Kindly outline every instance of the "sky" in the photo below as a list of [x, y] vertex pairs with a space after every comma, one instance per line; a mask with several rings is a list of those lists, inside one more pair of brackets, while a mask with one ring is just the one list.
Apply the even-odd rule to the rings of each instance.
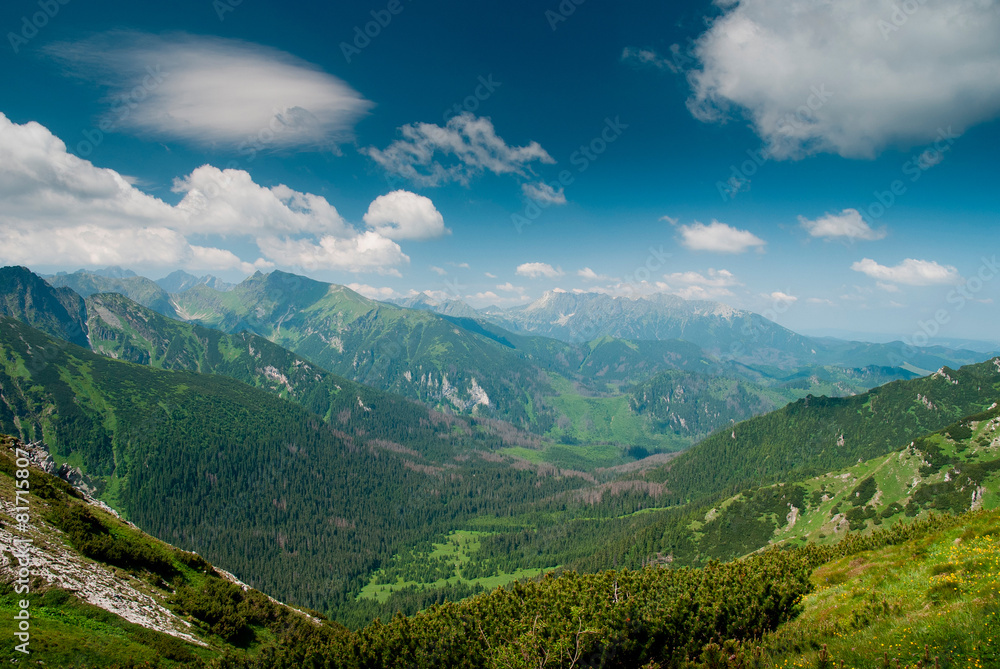
[[155, 279], [178, 269], [237, 281], [256, 271], [284, 270], [348, 286], [381, 300], [424, 292], [436, 299], [460, 299], [476, 307], [524, 305], [553, 289], [634, 296], [660, 292], [718, 301], [755, 311], [799, 332], [925, 343], [946, 337], [1000, 342], [997, 325], [1000, 110], [1000, 2], [988, 0], [725, 0], [694, 2], [567, 0], [310, 2], [250, 0], [208, 0], [144, 3], [71, 0], [7, 0], [0, 9], [0, 260], [45, 273], [119, 265]]

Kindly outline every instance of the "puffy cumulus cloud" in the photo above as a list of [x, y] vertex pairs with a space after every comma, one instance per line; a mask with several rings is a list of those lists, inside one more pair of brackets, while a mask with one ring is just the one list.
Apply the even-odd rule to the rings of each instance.
[[[395, 242], [373, 231], [360, 231], [347, 224], [325, 198], [279, 186], [267, 188], [254, 183], [247, 172], [204, 166], [175, 181], [174, 190], [185, 197], [174, 207], [137, 189], [115, 171], [98, 167], [67, 152], [64, 144], [38, 123], [15, 124], [0, 113], [0, 262], [21, 264], [97, 266], [141, 264], [155, 267], [178, 266], [194, 269], [254, 271], [273, 268], [276, 263], [293, 267], [391, 273], [410, 260]], [[230, 250], [190, 243], [189, 235], [255, 239], [263, 255], [252, 261], [244, 261]]]
[[542, 277], [551, 278], [555, 278], [565, 275], [561, 268], [555, 268], [550, 264], [538, 262], [520, 264], [516, 269], [516, 275], [523, 276], [530, 278], [537, 278]]
[[353, 283], [349, 283], [347, 287], [360, 294], [371, 299], [380, 300], [386, 300], [402, 296], [396, 290], [390, 287], [374, 287], [367, 284]]
[[811, 236], [830, 239], [835, 238], [844, 238], [852, 240], [876, 240], [884, 238], [887, 234], [885, 229], [874, 230], [864, 221], [859, 211], [852, 208], [842, 210], [841, 214], [833, 214], [827, 213], [818, 219], [810, 220], [802, 216], [798, 217], [800, 224]]
[[339, 236], [354, 235], [353, 230], [327, 200], [320, 196], [295, 191], [283, 185], [270, 188], [257, 185], [246, 171], [233, 169], [221, 170], [209, 164], [196, 169], [186, 177], [175, 179], [173, 189], [174, 193], [183, 193], [184, 197], [176, 208], [183, 218], [178, 225], [193, 233], [229, 235], [250, 234], [276, 234], [327, 233]]
[[683, 225], [678, 227], [683, 245], [690, 250], [737, 254], [745, 252], [753, 247], [762, 250], [767, 243], [747, 230], [741, 230], [717, 221], [713, 221], [707, 225], [697, 222], [690, 225]]
[[763, 295], [775, 303], [791, 304], [798, 301], [798, 297], [779, 291], [774, 291], [773, 293]]
[[354, 124], [373, 105], [343, 81], [285, 52], [242, 41], [184, 34], [158, 35], [121, 31], [102, 34], [86, 40], [51, 45], [46, 51], [71, 73], [109, 87], [112, 106], [107, 122], [132, 132], [170, 139], [178, 139], [205, 146], [227, 145], [248, 153], [265, 149], [331, 149], [350, 138]]
[[450, 229], [445, 227], [443, 217], [429, 198], [403, 190], [398, 190], [378, 197], [371, 203], [367, 212], [364, 216], [364, 222], [374, 231], [387, 238], [395, 240], [427, 240], [443, 236], [451, 233]]
[[374, 272], [396, 276], [402, 276], [395, 266], [409, 262], [409, 258], [396, 243], [370, 230], [347, 238], [339, 238], [327, 235], [317, 240], [270, 237], [257, 238], [257, 243], [263, 255], [279, 264], [309, 270], [332, 269], [354, 272]]
[[774, 158], [796, 158], [821, 151], [848, 157], [873, 157], [888, 145], [913, 145], [937, 138], [940, 128], [952, 126], [957, 133], [1000, 114], [1000, 40], [1000, 13], [994, 0], [922, 0], [909, 11], [891, 0], [728, 0], [718, 3], [724, 12], [697, 41], [694, 50], [700, 68], [688, 73], [693, 92], [687, 105], [698, 119], [715, 122], [737, 114], [746, 115]]
[[701, 273], [692, 271], [672, 273], [663, 276], [664, 281], [655, 283], [655, 290], [659, 292], [665, 292], [676, 295], [685, 299], [700, 299], [711, 300], [734, 296], [730, 288], [743, 285], [738, 281], [733, 273], [725, 269], [719, 270], [710, 267], [706, 275]]
[[563, 188], [556, 189], [552, 186], [543, 182], [537, 183], [528, 183], [522, 184], [522, 192], [527, 198], [536, 202], [542, 205], [563, 205], [567, 203]]
[[505, 174], [528, 175], [532, 162], [552, 164], [554, 160], [535, 140], [522, 147], [511, 147], [497, 134], [489, 118], [480, 118], [466, 112], [450, 119], [444, 127], [428, 123], [418, 123], [401, 127], [402, 139], [397, 140], [383, 150], [370, 147], [361, 150], [387, 171], [426, 186], [438, 186], [452, 181], [466, 185], [475, 177], [488, 171], [500, 175]]
[[956, 284], [962, 281], [962, 277], [954, 266], [942, 265], [934, 261], [911, 259], [906, 259], [897, 265], [889, 266], [882, 265], [871, 259], [865, 258], [860, 261], [853, 263], [851, 269], [883, 282], [916, 286]]
[[122, 228], [114, 229], [85, 224], [53, 229], [33, 228], [22, 226], [0, 226], [0, 261], [4, 264], [43, 265], [80, 265], [97, 266], [120, 265], [179, 266], [220, 270], [236, 269], [246, 272], [253, 272], [256, 265], [241, 261], [236, 255], [226, 250], [192, 245], [177, 231], [162, 227]]

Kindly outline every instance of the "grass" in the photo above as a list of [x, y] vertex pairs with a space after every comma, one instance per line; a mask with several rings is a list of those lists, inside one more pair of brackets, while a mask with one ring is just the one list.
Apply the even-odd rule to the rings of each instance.
[[[122, 664], [133, 661], [138, 664], [148, 662], [157, 666], [169, 667], [201, 657], [206, 659], [215, 655], [214, 651], [199, 648], [176, 639], [128, 622], [121, 618], [98, 607], [85, 603], [69, 592], [58, 589], [49, 589], [43, 593], [26, 595], [31, 603], [31, 632], [30, 647], [32, 662], [37, 660], [45, 666], [106, 666], [117, 663]], [[0, 599], [0, 616], [11, 621], [19, 609], [18, 601], [26, 596], [15, 594], [8, 585]], [[22, 655], [13, 649], [20, 641], [8, 633], [0, 642], [0, 655], [14, 659]]]
[[652, 451], [658, 449], [675, 450], [681, 446], [673, 436], [655, 433], [649, 420], [635, 413], [630, 409], [628, 396], [620, 395], [613, 397], [585, 397], [578, 392], [571, 381], [554, 374], [550, 374], [551, 384], [556, 394], [545, 399], [564, 420], [565, 427], [553, 427], [546, 435], [556, 441], [606, 442], [627, 446], [642, 446]]
[[415, 550], [394, 556], [393, 572], [417, 571], [429, 564], [447, 564], [454, 568], [454, 576], [423, 581], [398, 577], [391, 583], [385, 583], [386, 569], [376, 572], [358, 595], [356, 599], [374, 599], [381, 603], [386, 602], [393, 591], [408, 587], [422, 587], [428, 589], [436, 589], [458, 584], [477, 585], [490, 590], [518, 580], [533, 578], [556, 568], [519, 569], [512, 573], [501, 573], [496, 576], [468, 579], [461, 576], [461, 568], [472, 560], [480, 545], [480, 537], [487, 533], [477, 531], [457, 530], [451, 532], [443, 542], [431, 544], [430, 550]]
[[812, 575], [815, 591], [801, 600], [802, 614], [765, 639], [776, 667], [814, 667], [820, 645], [825, 644], [837, 665], [843, 660], [845, 667], [864, 668], [879, 666], [884, 655], [901, 660], [901, 666], [915, 666], [919, 660], [939, 658], [940, 666], [947, 669], [977, 669], [1000, 664], [1000, 513], [993, 511], [970, 515], [968, 522], [901, 545], [845, 557], [822, 566]]

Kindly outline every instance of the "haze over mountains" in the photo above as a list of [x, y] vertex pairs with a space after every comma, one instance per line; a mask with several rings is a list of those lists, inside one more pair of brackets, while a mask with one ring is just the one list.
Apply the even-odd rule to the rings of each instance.
[[[901, 343], [871, 344], [802, 337], [758, 315], [709, 302], [690, 302], [671, 296], [632, 300], [597, 294], [552, 293], [525, 308], [479, 312], [457, 301], [440, 306], [425, 300], [414, 302], [415, 309], [374, 301], [344, 287], [281, 272], [257, 273], [236, 286], [221, 285], [211, 277], [169, 277], [160, 282], [184, 288], [173, 294], [149, 279], [112, 270], [101, 273], [79, 272], [49, 278], [56, 285], [73, 288], [88, 296], [101, 292], [117, 292], [161, 314], [235, 334], [245, 330], [275, 342], [322, 367], [362, 383], [419, 400], [439, 409], [500, 419], [561, 442], [618, 444], [651, 452], [681, 448], [726, 423], [770, 410], [806, 394], [846, 395], [886, 382], [981, 359], [982, 353], [938, 347], [914, 350]], [[677, 401], [663, 402], [637, 386], [662, 372], [687, 372], [687, 376], [664, 375], [655, 382], [658, 398], [677, 397]], [[570, 332], [584, 318], [595, 335], [585, 342]], [[616, 338], [615, 333], [638, 333], [648, 339]], [[542, 329], [556, 338], [531, 333], [532, 329]]]

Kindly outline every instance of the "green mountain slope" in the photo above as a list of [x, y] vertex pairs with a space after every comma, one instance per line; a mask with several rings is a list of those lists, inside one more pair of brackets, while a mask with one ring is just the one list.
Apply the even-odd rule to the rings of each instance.
[[680, 500], [785, 480], [793, 480], [830, 471], [897, 450], [921, 435], [940, 429], [965, 416], [984, 411], [1000, 394], [1000, 358], [955, 370], [945, 368], [927, 377], [890, 383], [864, 394], [845, 398], [807, 397], [772, 413], [754, 418], [714, 434], [673, 461], [667, 468], [649, 474], [650, 479], [664, 482]]
[[809, 479], [746, 491], [712, 508], [696, 526], [697, 540], [711, 554], [726, 556], [718, 552], [720, 535], [733, 534], [734, 523], [754, 528], [753, 549], [763, 545], [764, 539], [773, 543], [829, 542], [841, 538], [847, 531], [867, 530], [896, 523], [932, 511], [958, 513], [981, 508], [994, 509], [1000, 507], [1000, 407], [994, 404], [988, 411], [965, 418], [939, 431], [919, 438], [899, 451]]
[[60, 274], [46, 277], [47, 282], [58, 288], [68, 288], [85, 298], [96, 293], [115, 292], [126, 296], [133, 300], [169, 317], [176, 318], [177, 314], [169, 294], [155, 282], [144, 277], [119, 273], [104, 275], [82, 270], [71, 274]]
[[[0, 322], [0, 430], [30, 440], [44, 439], [58, 462], [81, 467], [94, 479], [100, 494], [145, 530], [200, 553], [284, 599], [328, 611], [342, 604], [380, 563], [402, 547], [441, 533], [483, 514], [506, 516], [533, 502], [587, 484], [583, 479], [540, 476], [533, 470], [512, 468], [503, 458], [477, 455], [487, 445], [505, 446], [500, 436], [468, 437], [469, 428], [443, 415], [409, 423], [410, 414], [392, 414], [393, 406], [368, 405], [356, 395], [347, 395], [336, 419], [355, 426], [354, 437], [295, 404], [225, 377], [156, 369], [113, 360], [55, 340], [8, 317]], [[413, 430], [405, 445], [391, 439], [401, 430]], [[452, 449], [448, 463], [441, 464], [442, 449]]]
[[[0, 539], [5, 555], [19, 556], [15, 541], [31, 540], [31, 580], [20, 580], [16, 573], [17, 560], [2, 569], [0, 584], [0, 615], [11, 621], [22, 612], [20, 601], [28, 602], [28, 656], [15, 648], [23, 642], [10, 632], [0, 642], [0, 651], [13, 662], [22, 657], [33, 665], [56, 667], [152, 666], [161, 667], [199, 666], [230, 651], [255, 657], [263, 647], [307, 636], [318, 639], [347, 634], [342, 627], [280, 604], [258, 591], [246, 589], [196, 554], [182, 551], [149, 536], [85, 500], [70, 485], [38, 468], [37, 449], [0, 435], [0, 499], [3, 503]], [[22, 490], [17, 504], [27, 508], [28, 523], [15, 522], [15, 488]], [[27, 471], [26, 479], [17, 473]]]
[[[250, 331], [288, 348], [315, 364], [359, 382], [414, 398], [442, 410], [506, 420], [519, 427], [564, 443], [564, 448], [517, 454], [529, 459], [588, 469], [622, 463], [643, 453], [681, 450], [721, 426], [769, 410], [810, 393], [840, 395], [863, 391], [885, 380], [913, 376], [901, 368], [886, 368], [876, 373], [846, 368], [826, 367], [789, 370], [776, 367], [752, 367], [711, 357], [695, 344], [678, 340], [630, 341], [601, 337], [585, 344], [570, 344], [545, 337], [517, 335], [480, 320], [402, 308], [366, 299], [346, 288], [278, 272], [267, 275], [258, 274], [230, 290], [218, 291], [202, 284], [171, 297], [183, 318], [234, 334]], [[136, 330], [146, 331], [146, 340], [131, 342], [139, 350], [148, 349], [153, 327], [135, 321], [129, 332], [108, 334], [124, 316], [107, 305], [100, 307], [109, 318], [88, 314], [106, 337], [101, 349], [137, 362], [147, 362], [134, 351], [116, 351], [107, 342], [108, 336], [123, 346]], [[659, 398], [683, 391], [695, 406], [708, 406], [708, 412], [683, 415], [628, 396], [630, 387], [665, 371], [654, 383]], [[136, 277], [105, 276], [81, 272], [61, 277], [103, 285], [115, 281], [135, 281]], [[187, 362], [174, 361], [186, 369], [208, 369], [191, 366], [203, 353], [192, 349]], [[186, 344], [173, 338], [173, 359]], [[731, 395], [735, 386], [750, 393], [745, 397]], [[686, 376], [669, 374], [678, 370], [691, 373]]]
[[78, 294], [66, 288], [55, 289], [25, 267], [2, 267], [0, 271], [0, 317], [7, 316], [16, 318], [53, 336], [83, 347], [88, 347], [85, 304]]

